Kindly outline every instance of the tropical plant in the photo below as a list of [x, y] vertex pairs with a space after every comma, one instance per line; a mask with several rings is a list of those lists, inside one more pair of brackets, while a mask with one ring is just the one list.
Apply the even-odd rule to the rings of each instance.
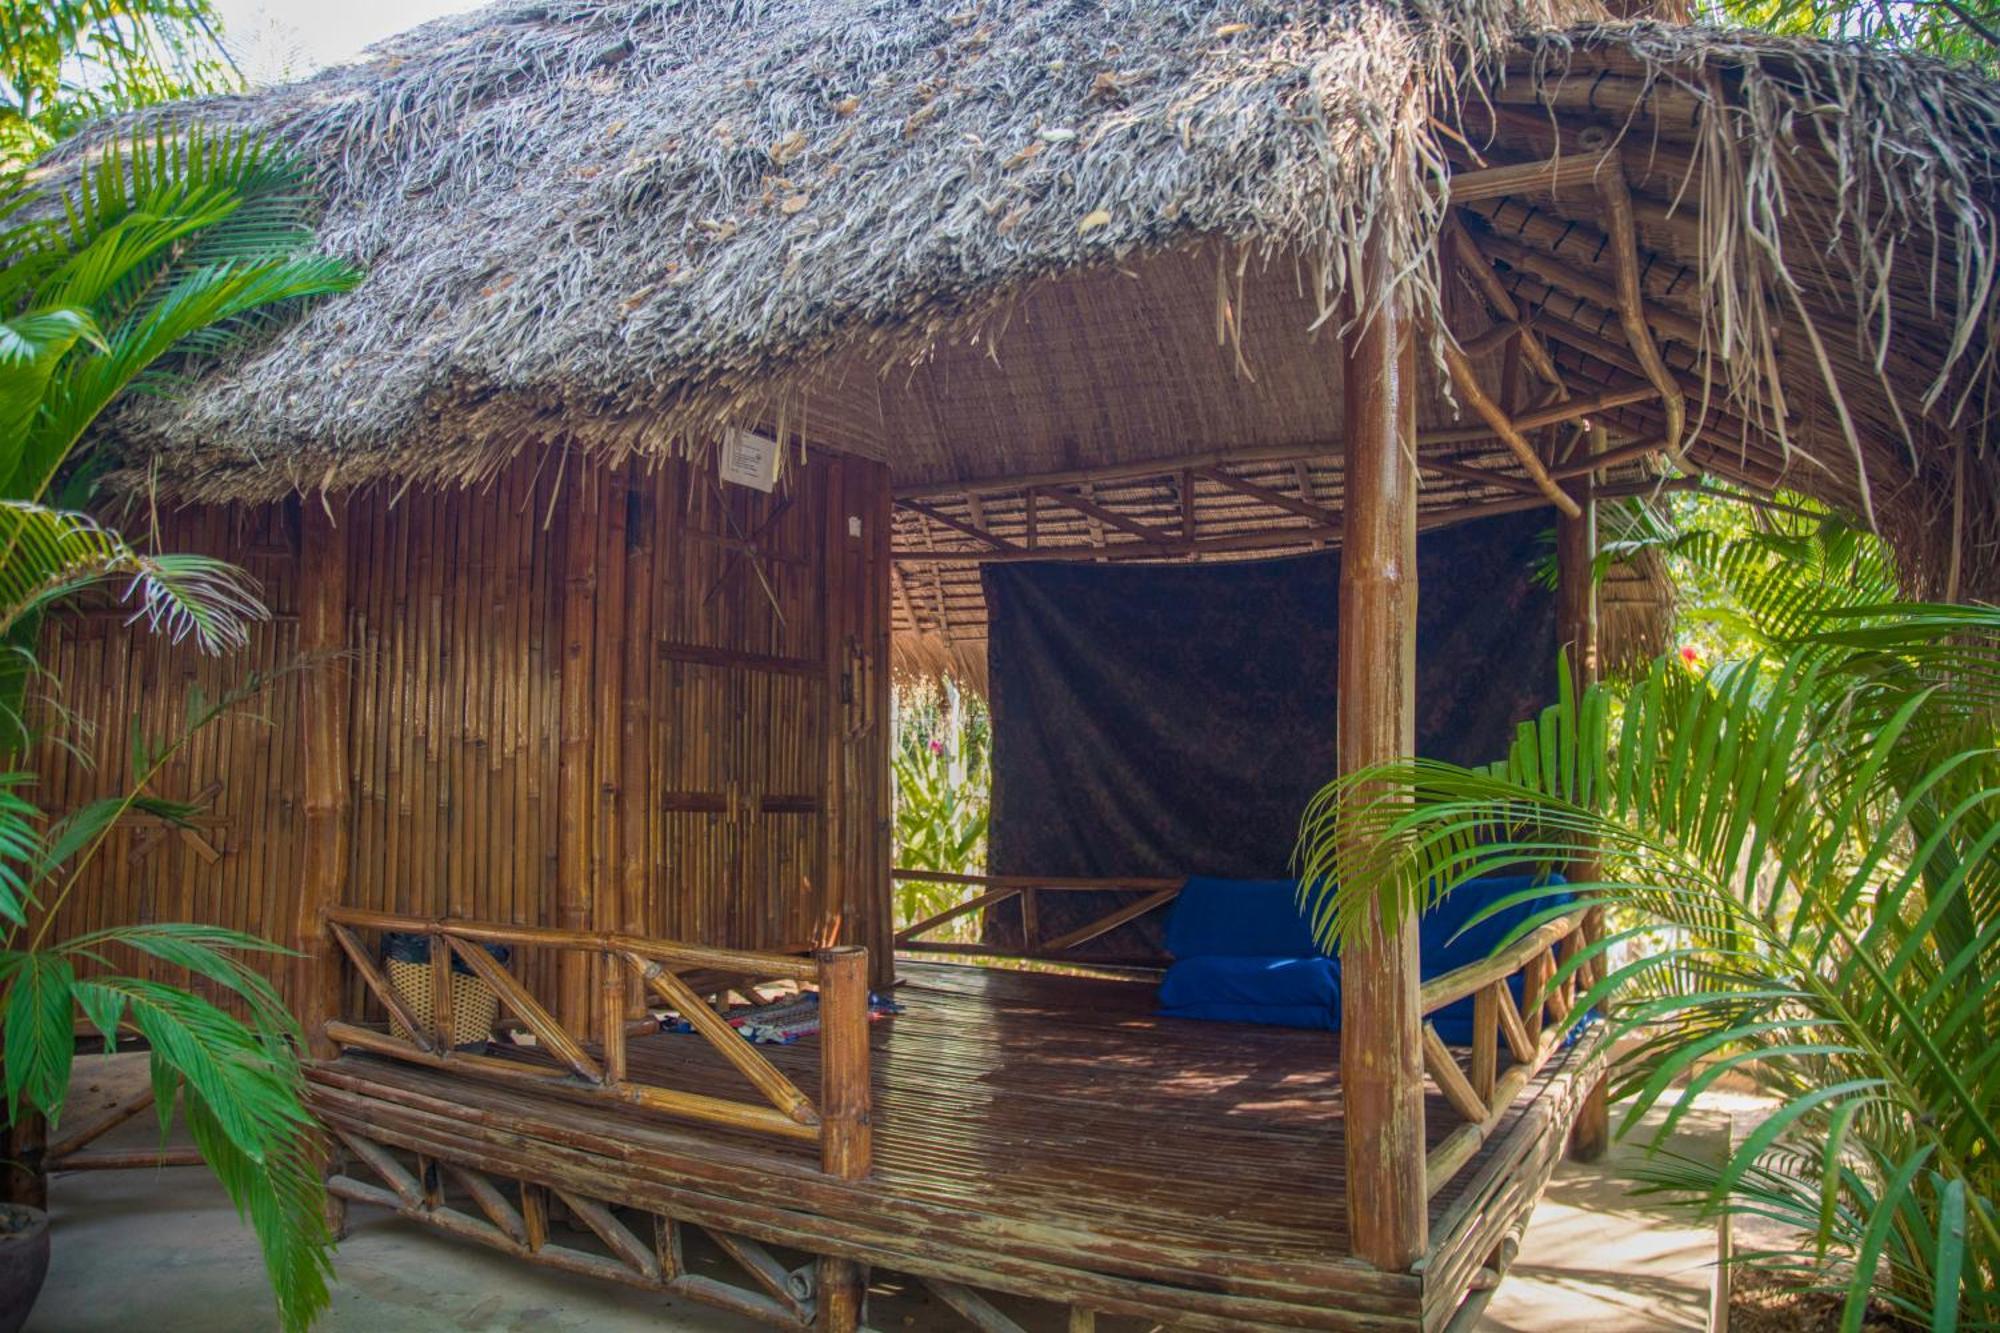
[[0, 164], [25, 162], [94, 117], [232, 88], [239, 80], [222, 44], [213, 0], [15, 0], [0, 7]]
[[[108, 1050], [128, 1031], [145, 1040], [162, 1136], [170, 1130], [178, 1103], [200, 1152], [257, 1235], [284, 1328], [303, 1329], [327, 1303], [331, 1240], [326, 1221], [320, 1134], [303, 1105], [298, 1026], [271, 985], [244, 956], [284, 952], [253, 935], [199, 924], [153, 923], [109, 927], [62, 940], [52, 937], [51, 926], [120, 820], [135, 812], [177, 824], [199, 813], [196, 807], [151, 796], [152, 782], [197, 733], [267, 687], [268, 679], [254, 675], [214, 704], [192, 699], [186, 728], [162, 743], [140, 745], [126, 791], [88, 804], [44, 828], [26, 795], [34, 775], [20, 771], [0, 774], [0, 917], [8, 926], [0, 951], [0, 1078], [10, 1122], [30, 1107], [59, 1124], [70, 1082], [78, 1012], [101, 1033]], [[145, 956], [210, 983], [242, 1006], [244, 1019], [183, 987], [126, 972], [120, 957]]]
[[[122, 393], [170, 388], [175, 376], [298, 301], [351, 286], [359, 277], [349, 266], [308, 253], [296, 168], [285, 157], [239, 137], [192, 134], [109, 150], [56, 212], [15, 179], [0, 191], [0, 472], [0, 713], [8, 726], [0, 735], [0, 1078], [9, 1123], [32, 1110], [58, 1121], [67, 1092], [79, 1012], [111, 1041], [127, 1030], [146, 1039], [163, 1131], [178, 1101], [199, 1149], [256, 1230], [285, 1328], [303, 1328], [326, 1303], [329, 1264], [318, 1134], [304, 1108], [296, 1025], [248, 956], [278, 951], [256, 937], [199, 925], [126, 925], [59, 940], [52, 928], [116, 823], [131, 812], [181, 822], [196, 812], [150, 794], [151, 782], [192, 735], [266, 685], [257, 678], [212, 705], [196, 698], [180, 735], [136, 741], [127, 788], [46, 824], [29, 799], [27, 682], [37, 674], [36, 635], [46, 607], [91, 585], [119, 581], [136, 619], [213, 652], [239, 645], [263, 610], [247, 577], [224, 563], [197, 556], [144, 553], [89, 515], [43, 503], [57, 489], [74, 505], [88, 496], [93, 465], [78, 449], [90, 425]], [[185, 988], [126, 973], [119, 960], [146, 956], [209, 983], [242, 1008], [242, 1018]]]
[[1712, 0], [1690, 7], [1701, 19], [1721, 25], [1747, 27], [1788, 35], [1817, 37], [1926, 54], [1971, 63], [1991, 72], [2000, 61], [2000, 7], [1988, 0], [1900, 0], [1892, 5], [1875, 0]]
[[[1317, 932], [1335, 948], [1378, 906], [1392, 923], [1428, 906], [1470, 878], [1520, 863], [1568, 863], [1583, 844], [1601, 849], [1602, 878], [1587, 885], [1620, 925], [1564, 966], [1554, 985], [1583, 968], [1591, 1007], [1618, 997], [1607, 1018], [1623, 1134], [1664, 1101], [1661, 1140], [1716, 1078], [1741, 1070], [1778, 1097], [1776, 1110], [1720, 1164], [1674, 1157], [1656, 1143], [1640, 1181], [1706, 1210], [1753, 1214], [1791, 1225], [1797, 1245], [1748, 1257], [1845, 1291], [1843, 1329], [1858, 1329], [1872, 1295], [1905, 1319], [1937, 1329], [2000, 1326], [2000, 1129], [2000, 820], [2000, 610], [1873, 601], [1884, 552], [1829, 520], [1801, 518], [1791, 529], [1721, 542], [1715, 561], [1771, 649], [1697, 673], [1665, 657], [1637, 684], [1569, 693], [1520, 731], [1507, 759], [1478, 770], [1412, 759], [1345, 776], [1320, 792], [1303, 822], [1299, 856]], [[1568, 909], [1543, 902], [1522, 931]], [[1553, 892], [1530, 889], [1485, 914]]]
[[[250, 137], [193, 132], [114, 146], [85, 174], [57, 212], [19, 176], [0, 182], [0, 498], [15, 502], [18, 535], [47, 539], [20, 572], [49, 582], [42, 600], [72, 590], [55, 571], [136, 572], [131, 555], [108, 550], [106, 530], [84, 519], [30, 524], [24, 505], [41, 505], [64, 468], [63, 500], [75, 508], [88, 496], [94, 468], [73, 461], [86, 430], [120, 394], [165, 392], [202, 357], [213, 355], [301, 301], [349, 288], [360, 276], [349, 264], [311, 253], [299, 167], [293, 160]], [[194, 556], [153, 556], [144, 585], [154, 611], [175, 610], [166, 623], [216, 641], [199, 608], [232, 601], [221, 567]], [[16, 745], [25, 732], [22, 704], [40, 618], [31, 610], [11, 620], [0, 649], [0, 746]], [[16, 533], [0, 532], [0, 558], [13, 559]]]
[[[894, 860], [902, 868], [973, 874], [985, 869], [990, 806], [990, 720], [982, 703], [949, 683], [933, 690], [903, 690], [897, 700], [895, 751], [891, 758], [894, 798]], [[965, 895], [962, 887], [906, 881], [897, 884], [898, 924], [908, 924], [952, 906]], [[962, 922], [962, 928], [977, 929], [975, 920]]]

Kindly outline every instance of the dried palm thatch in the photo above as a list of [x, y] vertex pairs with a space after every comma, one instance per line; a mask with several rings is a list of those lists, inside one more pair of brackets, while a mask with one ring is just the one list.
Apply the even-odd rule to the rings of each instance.
[[[982, 509], [1016, 504], [1013, 544], [1039, 549], [1032, 500], [979, 489], [993, 479], [1058, 476], [1077, 543], [1166, 545], [1145, 514], [1177, 505], [1184, 559], [1217, 531], [1240, 553], [1262, 529], [1290, 548], [1338, 540], [1337, 527], [1244, 490], [1243, 460], [1296, 471], [1287, 499], [1338, 512], [1336, 314], [1344, 290], [1366, 310], [1391, 288], [1467, 346], [1474, 377], [1507, 413], [1532, 415], [1601, 394], [1618, 462], [1602, 479], [1630, 490], [1658, 478], [1665, 460], [1755, 486], [1803, 488], [1880, 524], [1926, 588], [1958, 594], [2000, 591], [2000, 467], [1989, 448], [2000, 88], [1938, 63], [1803, 41], [1607, 21], [1589, 0], [1015, 3], [952, 7], [825, 0], [663, 4], [624, 0], [514, 0], [394, 38], [361, 62], [294, 86], [154, 114], [266, 129], [315, 167], [324, 244], [370, 270], [362, 291], [319, 308], [261, 348], [120, 416], [104, 442], [127, 474], [188, 498], [263, 498], [314, 488], [481, 482], [517, 453], [559, 445], [603, 456], [698, 454], [735, 423], [889, 459], [904, 499], [897, 540], [913, 583], [994, 555]], [[1432, 512], [1523, 500], [1536, 471], [1466, 407], [1432, 340], [1424, 417]], [[1092, 501], [1096, 475], [1146, 461], [1237, 470]], [[904, 590], [906, 630], [953, 645], [944, 590], [931, 616]], [[1557, 187], [1533, 172], [1500, 189], [1493, 168], [1549, 159], [1571, 164]], [[1572, 418], [1531, 435], [1550, 471], [1573, 445]], [[72, 144], [45, 169], [59, 179], [121, 126]]]

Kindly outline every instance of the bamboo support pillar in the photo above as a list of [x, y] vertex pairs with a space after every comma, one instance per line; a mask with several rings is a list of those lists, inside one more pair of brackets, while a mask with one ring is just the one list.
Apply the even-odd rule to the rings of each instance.
[[[1593, 568], [1597, 547], [1594, 474], [1587, 471], [1564, 485], [1581, 509], [1578, 517], [1557, 516], [1558, 612], [1559, 641], [1568, 658], [1571, 685], [1578, 695], [1598, 679], [1600, 664], [1598, 590]], [[1599, 1078], [1585, 1096], [1572, 1129], [1570, 1153], [1578, 1161], [1592, 1161], [1602, 1156], [1609, 1141], [1609, 1114], [1605, 1080]], [[1568, 868], [1570, 880], [1587, 883], [1602, 876], [1598, 859], [1588, 848]], [[1579, 939], [1584, 945], [1603, 937], [1604, 910], [1595, 906], [1586, 913]], [[1591, 456], [1605, 452], [1606, 442], [1603, 426], [1592, 424], [1582, 445]], [[1599, 964], [1591, 964], [1585, 974], [1598, 975]]]
[[325, 1022], [338, 1016], [340, 1004], [341, 955], [327, 934], [325, 912], [338, 904], [348, 872], [351, 805], [348, 745], [350, 671], [340, 654], [348, 640], [348, 557], [344, 502], [337, 510], [326, 497], [307, 497], [301, 502], [299, 552], [299, 648], [312, 662], [302, 678], [302, 741], [304, 776], [304, 877], [295, 911], [291, 945], [297, 953], [295, 1000], [312, 1057], [331, 1060], [339, 1052], [323, 1031]]
[[[872, 1101], [869, 1040], [868, 952], [857, 947], [822, 950], [817, 956], [820, 970], [822, 1169], [830, 1175], [849, 1180], [866, 1179], [872, 1167]], [[866, 1287], [865, 1270], [851, 1260], [822, 1256], [817, 1262], [817, 1329], [824, 1333], [848, 1333], [859, 1326]]]
[[[1357, 322], [1353, 307], [1344, 350], [1345, 526], [1340, 579], [1337, 733], [1339, 770], [1346, 774], [1414, 751], [1414, 634], [1416, 603], [1416, 355], [1406, 308], [1394, 297]], [[1428, 1247], [1417, 917], [1384, 923], [1375, 907], [1364, 936], [1343, 949], [1341, 1064], [1346, 1120], [1348, 1216], [1355, 1255], [1378, 1269], [1406, 1272]]]
[[[653, 726], [651, 686], [657, 645], [652, 613], [655, 591], [657, 536], [656, 501], [652, 476], [634, 467], [628, 498], [623, 686], [620, 746], [620, 931], [642, 936], [655, 932], [661, 923], [651, 909], [653, 873], [649, 805], [651, 790], [649, 773]], [[640, 1017], [645, 999], [641, 988], [632, 987], [629, 995], [632, 1017]]]
[[[592, 926], [593, 818], [597, 802], [594, 783], [592, 739], [597, 573], [595, 560], [601, 516], [597, 480], [587, 472], [573, 480], [565, 508], [558, 776], [559, 835], [553, 923], [564, 930], [585, 931]], [[593, 1021], [590, 956], [580, 951], [564, 950], [557, 955], [555, 1016], [561, 1024], [573, 1031], [589, 1031]]]
[[821, 1029], [821, 1069], [822, 1170], [847, 1181], [867, 1178], [872, 1167], [872, 1134], [869, 1029], [868, 954], [864, 948], [833, 948], [818, 953]]

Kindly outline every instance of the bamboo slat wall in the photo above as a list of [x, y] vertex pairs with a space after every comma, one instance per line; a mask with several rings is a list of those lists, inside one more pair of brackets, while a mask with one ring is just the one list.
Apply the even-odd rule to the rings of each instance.
[[[302, 693], [311, 688], [345, 688], [347, 785], [339, 904], [399, 913], [600, 929], [743, 948], [790, 948], [831, 941], [869, 946], [881, 978], [889, 965], [886, 582], [890, 492], [880, 464], [828, 455], [791, 467], [773, 495], [719, 483], [706, 464], [600, 469], [556, 453], [520, 461], [484, 490], [367, 495], [333, 504], [346, 576], [346, 654], [331, 671], [292, 674], [203, 735], [155, 787], [176, 799], [210, 795], [212, 819], [191, 836], [144, 826], [120, 832], [60, 915], [62, 936], [114, 922], [199, 919], [294, 943], [307, 877]], [[252, 669], [279, 669], [298, 658], [300, 608], [320, 558], [296, 500], [287, 506], [190, 508], [161, 516], [163, 546], [226, 555], [255, 573], [274, 615], [246, 651], [216, 661], [164, 643], [109, 612], [65, 615], [52, 624], [45, 650], [69, 708], [95, 727], [78, 756], [45, 748], [43, 804], [57, 812], [117, 788], [128, 770], [132, 715], [151, 737], [173, 730], [194, 688], [213, 699]], [[524, 955], [513, 968], [546, 1003], [585, 993], [588, 973], [558, 978], [553, 960]]]

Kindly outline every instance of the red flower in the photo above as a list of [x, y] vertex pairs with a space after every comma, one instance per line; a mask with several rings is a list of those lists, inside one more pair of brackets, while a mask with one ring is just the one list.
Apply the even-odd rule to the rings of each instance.
[[1699, 649], [1692, 645], [1684, 645], [1679, 652], [1683, 661], [1690, 665], [1698, 664], [1700, 657]]

